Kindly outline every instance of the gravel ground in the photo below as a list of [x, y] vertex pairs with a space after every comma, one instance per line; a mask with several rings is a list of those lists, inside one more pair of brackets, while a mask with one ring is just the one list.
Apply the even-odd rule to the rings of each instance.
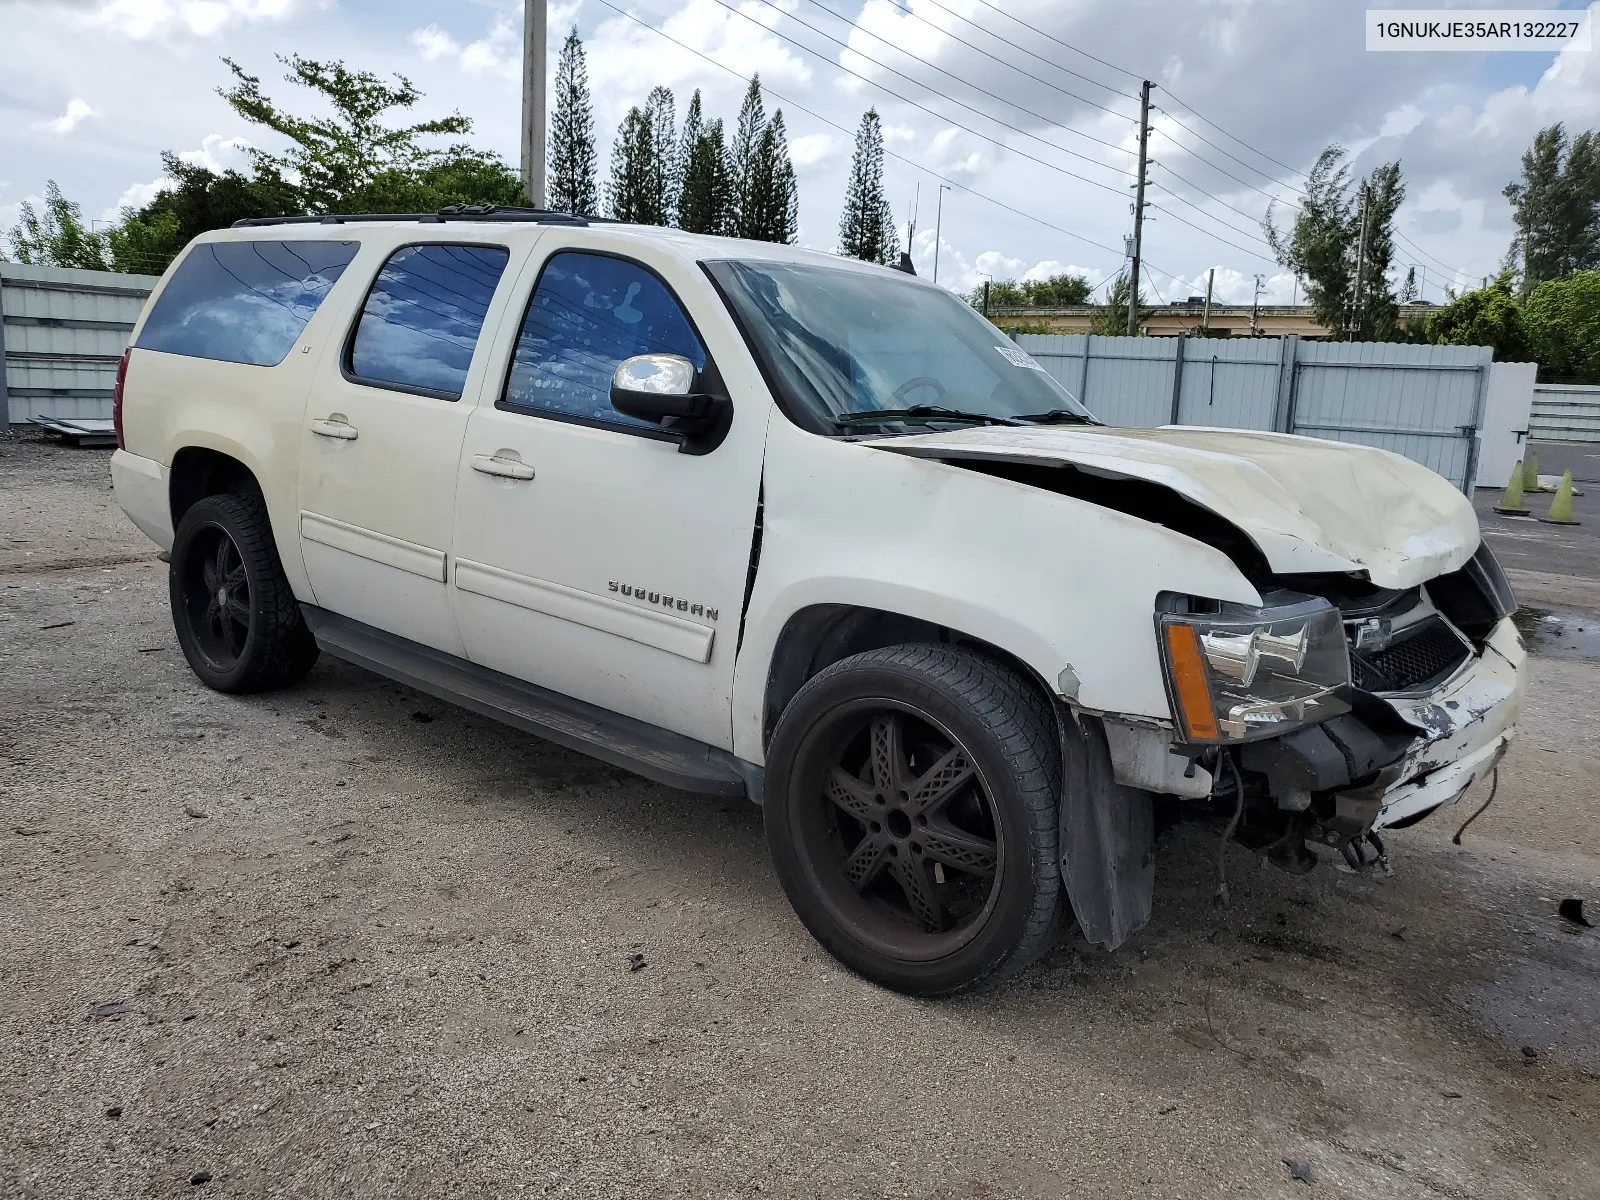
[[[0, 1197], [681, 1195], [690, 1196], [1600, 1197], [1600, 936], [1557, 917], [1560, 898], [1600, 894], [1600, 735], [1591, 716], [1600, 678], [1583, 657], [1533, 659], [1531, 706], [1493, 806], [1456, 848], [1449, 839], [1466, 806], [1392, 838], [1393, 876], [1352, 876], [1331, 864], [1296, 880], [1230, 852], [1231, 909], [1213, 906], [1215, 833], [1188, 827], [1163, 841], [1152, 924], [1113, 956], [1069, 936], [1041, 965], [1007, 988], [951, 1002], [917, 1002], [865, 985], [818, 951], [791, 914], [769, 868], [755, 808], [671, 792], [327, 660], [299, 688], [260, 698], [226, 698], [199, 687], [177, 651], [166, 609], [165, 568], [109, 502], [103, 454], [0, 439], [0, 1072]], [[1574, 609], [1600, 609], [1600, 585], [1562, 574]], [[1307, 1167], [1312, 1184], [1292, 1180], [1286, 1158]]]

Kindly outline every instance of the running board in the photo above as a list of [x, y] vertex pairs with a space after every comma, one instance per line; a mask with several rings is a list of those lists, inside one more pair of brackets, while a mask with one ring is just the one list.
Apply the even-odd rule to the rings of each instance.
[[304, 603], [301, 610], [320, 648], [328, 654], [454, 704], [665, 785], [692, 792], [760, 798], [761, 769], [718, 748], [554, 692]]

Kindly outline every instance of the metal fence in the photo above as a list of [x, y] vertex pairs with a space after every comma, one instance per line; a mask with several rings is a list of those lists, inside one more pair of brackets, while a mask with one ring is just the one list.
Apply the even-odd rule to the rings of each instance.
[[157, 277], [0, 262], [0, 414], [7, 414], [10, 424], [21, 424], [36, 417], [73, 418], [110, 418], [116, 366], [143, 304], [158, 281]]
[[1492, 353], [1491, 348], [1364, 343], [1325, 343], [1286, 338], [1111, 337], [1095, 335], [1019, 335], [1015, 340], [1097, 416], [1112, 425], [1142, 427], [1176, 424], [1279, 431], [1371, 445], [1398, 453], [1430, 467], [1469, 494], [1477, 476], [1477, 432], [1482, 424]]
[[1570, 385], [1536, 384], [1534, 388], [1533, 405], [1529, 423], [1529, 438], [1535, 440], [1563, 441], [1591, 443], [1600, 442], [1600, 385]]

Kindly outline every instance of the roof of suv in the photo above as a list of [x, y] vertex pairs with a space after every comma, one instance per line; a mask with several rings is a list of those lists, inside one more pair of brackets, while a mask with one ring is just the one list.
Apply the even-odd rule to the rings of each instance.
[[242, 240], [269, 230], [272, 237], [283, 227], [305, 226], [323, 236], [342, 226], [375, 226], [465, 224], [475, 225], [595, 227], [659, 244], [666, 243], [685, 256], [696, 260], [745, 259], [758, 261], [803, 263], [877, 272], [891, 268], [822, 251], [805, 249], [785, 244], [689, 232], [670, 227], [638, 224], [537, 209], [488, 206], [455, 206], [428, 214], [331, 214], [323, 216], [254, 218], [237, 221], [231, 228], [205, 236], [227, 240]]

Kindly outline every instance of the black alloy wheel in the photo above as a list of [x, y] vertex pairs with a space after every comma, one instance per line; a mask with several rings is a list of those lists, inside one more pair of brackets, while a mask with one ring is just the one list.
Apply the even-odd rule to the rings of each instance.
[[316, 643], [308, 631], [277, 554], [265, 505], [258, 493], [233, 493], [203, 497], [184, 513], [175, 534], [168, 577], [175, 630], [187, 661], [201, 681], [215, 690], [237, 693], [263, 691], [293, 683], [307, 674], [319, 654]]
[[791, 701], [774, 732], [767, 762], [766, 827], [777, 873], [798, 914], [816, 938], [845, 964], [885, 986], [917, 995], [943, 994], [995, 980], [1024, 967], [1048, 946], [1061, 893], [1056, 853], [1060, 758], [1054, 717], [1042, 695], [1017, 673], [972, 651], [945, 645], [910, 644], [858, 654], [819, 672]]

